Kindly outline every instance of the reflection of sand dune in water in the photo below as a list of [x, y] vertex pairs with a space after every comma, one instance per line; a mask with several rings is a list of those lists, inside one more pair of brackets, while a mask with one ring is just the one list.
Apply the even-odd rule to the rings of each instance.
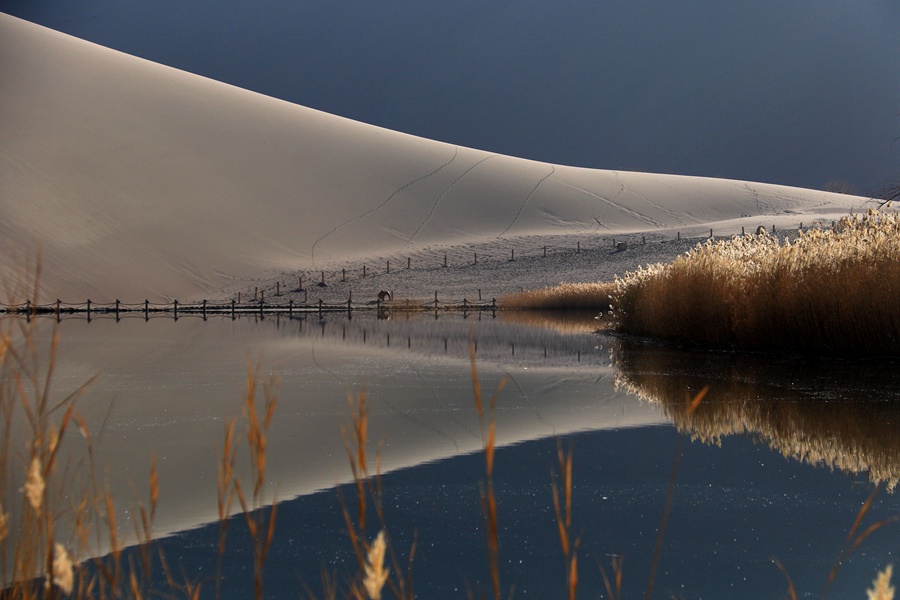
[[[784, 360], [761, 357], [694, 352], [640, 346], [619, 340], [615, 345], [614, 353], [619, 385], [642, 398], [661, 404], [678, 429], [703, 442], [717, 444], [727, 435], [750, 434], [785, 456], [817, 466], [825, 466], [852, 474], [867, 473], [871, 482], [884, 483], [893, 490], [900, 481], [900, 439], [897, 435], [897, 426], [900, 421], [900, 391], [897, 367], [892, 365]], [[688, 413], [692, 396], [707, 384], [711, 389], [695, 412]]]
[[[53, 389], [64, 395], [98, 372], [103, 375], [78, 402], [77, 410], [91, 435], [92, 456], [100, 487], [107, 482], [119, 516], [119, 543], [135, 543], [130, 515], [135, 515], [135, 498], [147, 505], [149, 466], [157, 462], [160, 496], [154, 526], [156, 539], [217, 520], [216, 473], [226, 419], [241, 414], [248, 356], [279, 375], [278, 406], [268, 435], [265, 498], [284, 500], [330, 488], [351, 478], [341, 431], [349, 416], [348, 395], [366, 390], [372, 456], [378, 448], [382, 473], [482, 450], [467, 347], [473, 317], [425, 316], [380, 321], [373, 315], [361, 315], [350, 320], [334, 316], [324, 319], [208, 319], [122, 319], [64, 319], [60, 326], [61, 343], [53, 377]], [[664, 422], [657, 409], [614, 389], [609, 369], [587, 334], [568, 341], [555, 332], [533, 332], [486, 318], [477, 326], [479, 379], [487, 395], [507, 373], [513, 379], [497, 396], [496, 447], [583, 431], [659, 425]], [[72, 430], [60, 444], [60, 471], [90, 483], [84, 439]], [[70, 539], [73, 500], [79, 487], [66, 484], [59, 494], [48, 492], [62, 509], [55, 518], [61, 538]], [[36, 319], [38, 346], [45, 349], [53, 335], [51, 319]], [[10, 441], [12, 447], [25, 448], [23, 415], [18, 410]], [[244, 444], [240, 445], [237, 472], [242, 482], [251, 481]], [[90, 554], [105, 554], [105, 540], [91, 540]], [[47, 362], [43, 353], [36, 358], [38, 372], [45, 372]], [[23, 482], [24, 470], [8, 474], [11, 481]]]

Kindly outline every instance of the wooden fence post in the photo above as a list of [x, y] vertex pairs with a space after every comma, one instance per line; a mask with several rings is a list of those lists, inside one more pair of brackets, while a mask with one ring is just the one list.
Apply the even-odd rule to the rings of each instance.
[[444, 262], [443, 267], [447, 267], [448, 266], [447, 259], [447, 254], [445, 254], [444, 257]]
[[204, 322], [207, 318], [207, 300], [203, 298], [202, 305], [202, 315]]
[[547, 254], [547, 247], [545, 244], [543, 247], [543, 257], [546, 258]]
[[291, 318], [292, 320], [293, 314], [293, 301], [291, 298], [289, 301], [289, 318]]
[[235, 301], [236, 300], [232, 299], [231, 304], [231, 316], [232, 320], [235, 320], [236, 316], [235, 311]]
[[120, 300], [116, 298], [115, 305], [115, 317], [117, 322], [119, 321], [120, 315]]
[[580, 242], [581, 241], [577, 242], [577, 248], [576, 253], [580, 253]]
[[91, 317], [91, 301], [89, 298], [87, 301], [87, 319], [90, 323]]
[[178, 299], [174, 300], [174, 320], [177, 321], [178, 317], [178, 302], [177, 300]]
[[60, 309], [61, 301], [57, 298], [56, 305], [56, 314], [57, 322], [60, 322], [61, 318], [60, 313]]
[[407, 269], [410, 269], [411, 263], [411, 259], [412, 258], [408, 257], [407, 262]]
[[390, 261], [388, 260], [386, 264], [387, 264], [386, 271], [389, 275], [390, 271]]

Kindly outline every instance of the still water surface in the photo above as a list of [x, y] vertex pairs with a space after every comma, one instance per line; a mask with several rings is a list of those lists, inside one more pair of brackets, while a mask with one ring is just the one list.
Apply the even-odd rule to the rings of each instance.
[[[506, 374], [510, 379], [497, 397], [498, 450], [495, 468], [502, 582], [519, 597], [560, 598], [566, 587], [550, 484], [559, 442], [574, 453], [573, 530], [580, 535], [580, 590], [593, 598], [603, 589], [598, 563], [609, 569], [612, 557], [623, 556], [625, 596], [643, 595], [676, 462], [675, 484], [653, 597], [720, 598], [783, 597], [788, 586], [772, 559], [782, 562], [802, 595], [818, 596], [858, 511], [878, 482], [891, 489], [900, 477], [900, 375], [897, 365], [793, 360], [681, 351], [626, 342], [593, 332], [598, 324], [591, 316], [562, 319], [503, 313], [497, 315], [422, 315], [241, 319], [64, 320], [55, 389], [61, 394], [97, 372], [102, 375], [78, 405], [96, 436], [96, 454], [118, 499], [145, 494], [150, 461], [155, 457], [160, 471], [161, 500], [155, 531], [170, 563], [178, 565], [212, 597], [219, 529], [216, 520], [216, 463], [225, 422], [240, 412], [249, 364], [276, 384], [278, 403], [270, 434], [266, 497], [278, 499], [277, 526], [265, 572], [266, 597], [301, 597], [306, 584], [319, 594], [322, 571], [336, 574], [339, 582], [356, 568], [335, 488], [355, 499], [340, 429], [350, 415], [348, 397], [366, 392], [370, 413], [370, 454], [380, 453], [386, 526], [403, 565], [415, 539], [412, 575], [418, 598], [443, 598], [490, 591], [478, 496], [485, 474], [481, 435], [473, 401], [469, 347], [476, 344], [479, 379], [489, 394]], [[829, 596], [861, 596], [878, 569], [894, 561], [900, 550], [896, 523], [874, 532], [842, 567]], [[235, 517], [225, 558], [223, 597], [244, 599], [252, 594], [252, 558], [241, 517]], [[897, 492], [880, 492], [862, 527], [900, 512]], [[694, 412], [689, 399], [707, 384], [711, 390]]]

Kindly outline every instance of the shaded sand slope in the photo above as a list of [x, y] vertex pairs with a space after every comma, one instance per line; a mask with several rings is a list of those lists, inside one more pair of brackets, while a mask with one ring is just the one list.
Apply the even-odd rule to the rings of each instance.
[[318, 112], [112, 51], [5, 15], [0, 15], [0, 242], [4, 275], [21, 267], [26, 257], [42, 251], [44, 298], [82, 301], [197, 299], [267, 270], [329, 267], [354, 258], [411, 251], [434, 244], [465, 244], [530, 235], [556, 235], [602, 227], [604, 232], [629, 232], [698, 227], [765, 215], [767, 223], [843, 214], [864, 202], [858, 198], [778, 186], [721, 180], [569, 168], [502, 156], [413, 137]]

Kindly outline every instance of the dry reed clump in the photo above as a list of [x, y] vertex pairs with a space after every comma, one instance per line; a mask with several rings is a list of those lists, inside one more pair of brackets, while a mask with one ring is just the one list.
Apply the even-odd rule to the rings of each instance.
[[610, 309], [610, 295], [616, 290], [616, 284], [612, 282], [598, 282], [594, 283], [568, 283], [548, 288], [526, 291], [501, 297], [498, 302], [503, 309], [577, 310], [594, 310], [606, 312]]
[[713, 347], [842, 355], [894, 355], [900, 341], [900, 313], [895, 309], [900, 292], [900, 217], [894, 212], [870, 210], [864, 214], [845, 216], [832, 228], [800, 231], [796, 240], [780, 240], [768, 234], [737, 236], [727, 241], [706, 241], [668, 264], [654, 264], [617, 279], [612, 304], [617, 329], [623, 333], [662, 338]]

